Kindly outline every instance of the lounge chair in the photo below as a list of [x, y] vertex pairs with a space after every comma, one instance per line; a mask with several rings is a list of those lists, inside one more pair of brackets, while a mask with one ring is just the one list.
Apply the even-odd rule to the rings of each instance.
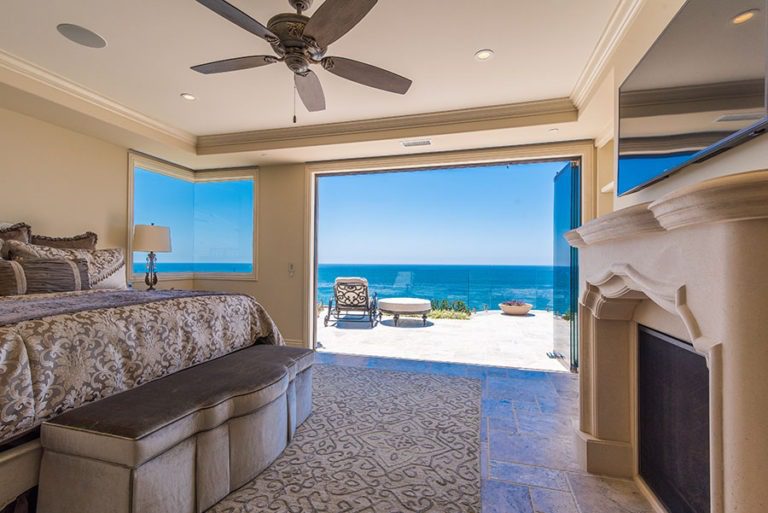
[[367, 280], [359, 277], [340, 277], [335, 279], [334, 288], [334, 297], [328, 302], [328, 310], [323, 324], [327, 327], [329, 322], [333, 317], [337, 323], [340, 320], [352, 322], [369, 322], [372, 328], [376, 323], [378, 307], [376, 294], [370, 295]]

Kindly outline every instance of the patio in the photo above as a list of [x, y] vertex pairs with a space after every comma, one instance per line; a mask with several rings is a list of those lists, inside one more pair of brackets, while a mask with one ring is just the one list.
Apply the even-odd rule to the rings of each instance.
[[559, 319], [555, 322], [563, 323], [562, 329], [554, 330], [555, 320], [551, 311], [533, 310], [526, 316], [504, 316], [499, 309], [475, 313], [469, 320], [431, 319], [423, 327], [421, 318], [401, 317], [399, 326], [395, 327], [391, 316], [384, 316], [383, 321], [372, 328], [366, 323], [347, 322], [341, 321], [336, 325], [323, 326], [322, 316], [318, 317], [317, 328], [318, 351], [343, 354], [399, 358], [413, 360], [444, 362], [553, 371], [565, 371], [566, 367], [558, 360], [547, 357], [546, 353], [552, 350], [555, 333], [567, 337], [568, 329], [567, 322]]

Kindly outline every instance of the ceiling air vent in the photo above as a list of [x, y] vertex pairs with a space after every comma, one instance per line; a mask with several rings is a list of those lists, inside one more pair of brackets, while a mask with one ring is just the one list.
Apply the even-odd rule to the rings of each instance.
[[432, 143], [430, 139], [424, 139], [420, 140], [401, 141], [402, 146], [407, 148], [416, 147], [430, 146]]
[[755, 121], [759, 120], [763, 118], [763, 113], [741, 113], [737, 114], [728, 114], [718, 117], [715, 122], [728, 122], [751, 121]]

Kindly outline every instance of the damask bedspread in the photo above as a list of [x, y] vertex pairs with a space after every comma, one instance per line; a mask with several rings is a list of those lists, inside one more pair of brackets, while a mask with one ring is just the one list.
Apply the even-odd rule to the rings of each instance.
[[[29, 431], [44, 421], [66, 411], [257, 343], [285, 344], [278, 330], [266, 311], [251, 296], [213, 293], [163, 292], [151, 297], [145, 292], [86, 291], [0, 298], [0, 318], [5, 310], [7, 323], [0, 322], [0, 444]], [[41, 300], [68, 304], [63, 308], [44, 303], [39, 315], [30, 315], [29, 311], [40, 307]], [[8, 312], [24, 320], [8, 324]], [[76, 307], [81, 302], [87, 306]]]

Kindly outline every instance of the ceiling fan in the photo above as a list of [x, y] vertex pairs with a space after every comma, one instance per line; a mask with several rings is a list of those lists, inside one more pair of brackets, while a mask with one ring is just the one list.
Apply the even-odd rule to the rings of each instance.
[[301, 14], [310, 8], [313, 0], [287, 0], [297, 12], [279, 14], [271, 18], [266, 27], [236, 7], [224, 0], [196, 0], [201, 4], [235, 24], [270, 43], [277, 55], [257, 55], [232, 58], [194, 66], [193, 70], [205, 74], [219, 73], [254, 68], [282, 62], [293, 72], [296, 88], [302, 101], [310, 112], [322, 111], [326, 107], [323, 89], [318, 77], [309, 67], [318, 63], [326, 70], [336, 75], [364, 85], [403, 95], [410, 89], [412, 81], [389, 71], [351, 59], [326, 56], [328, 46], [350, 31], [376, 4], [378, 0], [325, 0], [311, 18]]

